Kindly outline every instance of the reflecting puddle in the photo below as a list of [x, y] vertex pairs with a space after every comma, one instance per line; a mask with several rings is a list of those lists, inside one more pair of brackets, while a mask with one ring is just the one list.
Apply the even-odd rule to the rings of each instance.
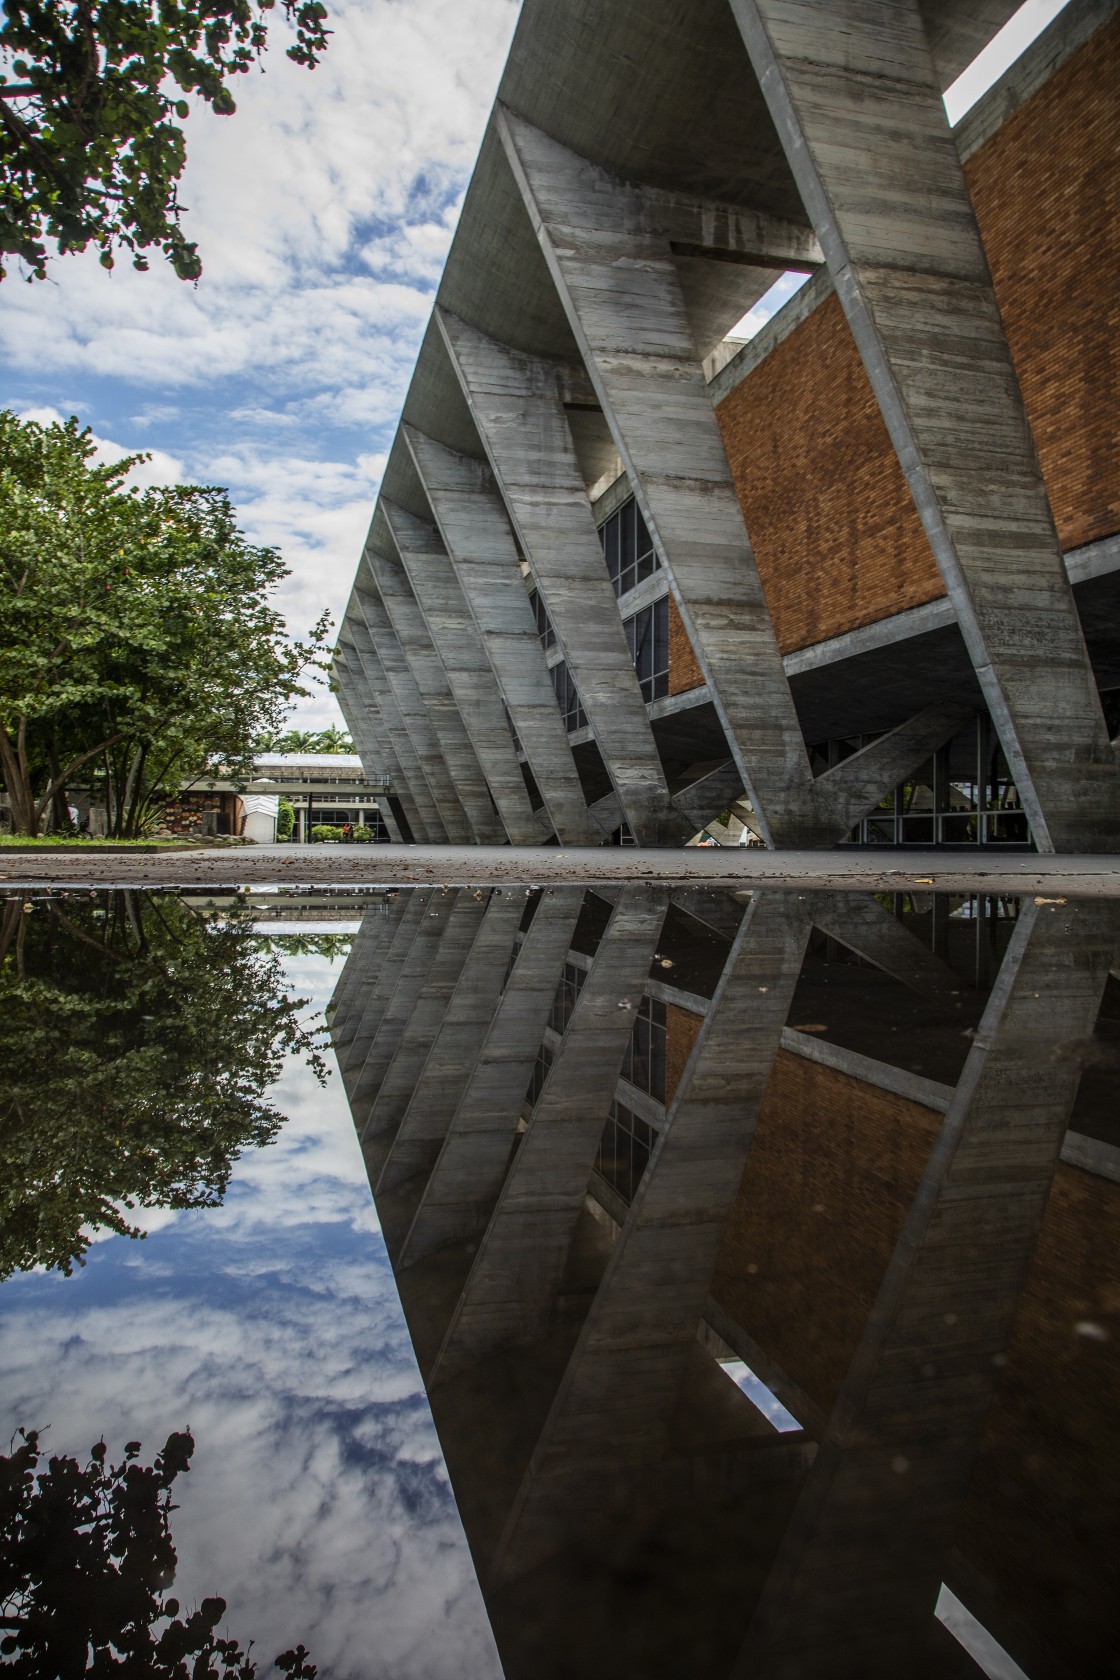
[[220, 1593], [229, 1630], [264, 1659], [303, 1642], [322, 1675], [743, 1677], [1104, 1675], [1118, 1671], [1113, 1624], [1120, 1293], [1117, 917], [1101, 902], [920, 895], [737, 893], [634, 884], [627, 887], [227, 895], [62, 894], [7, 902], [0, 1053], [5, 1067], [2, 1411], [7, 1430], [46, 1427], [45, 1455], [141, 1440], [147, 1465], [173, 1429], [193, 1433], [190, 1477], [174, 1486], [175, 1597], [185, 1608]]

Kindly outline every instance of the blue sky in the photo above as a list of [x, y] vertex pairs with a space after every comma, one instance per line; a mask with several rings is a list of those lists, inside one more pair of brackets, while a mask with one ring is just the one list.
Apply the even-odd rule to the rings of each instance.
[[[301, 71], [274, 48], [262, 73], [239, 79], [237, 116], [223, 120], [197, 108], [188, 121], [189, 162], [182, 192], [188, 236], [198, 241], [206, 270], [197, 288], [180, 282], [157, 261], [145, 276], [124, 264], [108, 276], [91, 253], [55, 260], [46, 283], [4, 282], [0, 327], [3, 404], [39, 418], [76, 413], [105, 443], [106, 455], [149, 449], [148, 479], [217, 482], [229, 487], [248, 533], [280, 548], [293, 574], [279, 596], [293, 630], [306, 630], [325, 606], [338, 618], [345, 600], [432, 297], [516, 21], [517, 0], [330, 0], [333, 43], [317, 71]], [[961, 85], [954, 117], [1058, 10], [1063, 0], [1029, 0], [995, 52]], [[332, 700], [323, 690], [299, 708], [296, 720], [311, 727], [339, 720]], [[751, 317], [756, 327], [793, 287], [788, 284]]]
[[[177, 1593], [186, 1607], [215, 1592], [228, 1601], [227, 1628], [265, 1659], [302, 1639], [330, 1680], [500, 1680], [500, 1667], [380, 1233], [345, 1095], [336, 1072], [323, 1090], [305, 1065], [290, 1058], [270, 1095], [288, 1120], [273, 1145], [242, 1157], [221, 1208], [140, 1216], [150, 1235], [142, 1242], [111, 1235], [93, 1244], [86, 1267], [71, 1276], [19, 1275], [0, 1287], [0, 1435], [6, 1442], [17, 1426], [49, 1426], [46, 1450], [83, 1457], [102, 1432], [115, 1455], [131, 1437], [142, 1441], [148, 1463], [171, 1431], [190, 1426], [197, 1442], [191, 1470], [176, 1486]], [[283, 960], [292, 994], [308, 999], [304, 1020], [323, 1009], [341, 972], [341, 959], [288, 956]]]

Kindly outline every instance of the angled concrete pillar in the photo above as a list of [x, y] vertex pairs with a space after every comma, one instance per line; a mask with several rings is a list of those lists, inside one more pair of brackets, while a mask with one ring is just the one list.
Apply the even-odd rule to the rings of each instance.
[[[373, 1146], [382, 1160], [406, 1110], [437, 1035], [483, 919], [485, 905], [466, 888], [453, 895], [435, 897], [432, 901], [444, 927], [431, 953], [429, 966], [410, 1014], [404, 1024], [364, 1128], [363, 1139], [368, 1169], [373, 1169]], [[370, 1173], [373, 1183], [381, 1169], [379, 1158], [376, 1173]]]
[[931, 705], [818, 777], [814, 784], [814, 796], [822, 824], [835, 842], [842, 840], [863, 817], [869, 815], [891, 791], [976, 716], [974, 707], [946, 702]]
[[352, 1103], [357, 1080], [371, 1045], [380, 1029], [388, 1003], [399, 978], [405, 960], [426, 912], [429, 890], [419, 890], [400, 894], [395, 904], [401, 906], [400, 913], [394, 917], [390, 936], [377, 957], [376, 964], [366, 974], [354, 1004], [352, 1031], [348, 1016], [345, 1034], [339, 1036], [338, 1061]]
[[734, 1202], [800, 970], [809, 931], [808, 902], [792, 893], [754, 893], [651, 1158], [564, 1376], [494, 1560], [496, 1579], [508, 1579], [533, 1567], [565, 1540], [565, 1525], [577, 1520], [595, 1474], [613, 1464], [660, 1463], [671, 1449], [671, 1426], [728, 1215]]
[[372, 705], [376, 705], [401, 770], [401, 781], [397, 791], [416, 842], [438, 843], [447, 841], [447, 834], [394, 693], [358, 601], [353, 595], [340, 634], [340, 646], [351, 648], [361, 665]]
[[1120, 848], [1120, 782], [992, 282], [916, 0], [732, 0], [732, 6], [918, 509], [1040, 851]]
[[463, 1094], [401, 1252], [399, 1265], [411, 1264], [446, 1244], [476, 1237], [486, 1226], [502, 1184], [525, 1096], [583, 901], [583, 888], [560, 888], [542, 897], [523, 942], [511, 976], [502, 995], [469, 1082]]
[[505, 835], [443, 666], [400, 559], [386, 540], [384, 553], [371, 542], [367, 544], [364, 557], [377, 584], [381, 599], [416, 683], [458, 798], [464, 808], [475, 842], [482, 844], [500, 844]]
[[362, 742], [363, 764], [368, 753], [370, 764], [379, 760], [391, 779], [393, 797], [398, 803], [408, 830], [407, 837], [401, 830], [396, 811], [391, 808], [387, 796], [381, 803], [382, 814], [388, 826], [391, 839], [397, 842], [419, 838], [420, 819], [389, 729], [385, 715], [365, 677], [357, 652], [352, 642], [344, 642], [340, 636], [335, 659], [342, 657], [348, 661], [349, 722], [360, 732], [354, 738]]
[[363, 559], [359, 567], [354, 589], [354, 597], [364, 617], [416, 755], [421, 773], [426, 781], [448, 840], [453, 843], [469, 843], [472, 838], [469, 822], [444, 759], [440, 743], [423, 697], [381, 598], [367, 560]]
[[742, 778], [771, 845], [815, 844], [821, 838], [814, 812], [811, 771], [764, 594], [692, 333], [670, 244], [671, 215], [663, 196], [645, 194], [584, 160], [507, 111], [498, 108], [499, 133], [560, 297], [645, 518], [669, 573], [670, 583]]
[[382, 497], [378, 505], [422, 612], [508, 838], [515, 845], [539, 844], [543, 835], [533, 811], [503, 705], [502, 696], [454, 568], [436, 529]]
[[436, 319], [518, 538], [576, 684], [585, 711], [626, 820], [641, 845], [671, 844], [685, 838], [681, 821], [669, 805], [668, 788], [633, 665], [553, 366], [509, 350], [437, 307]]
[[1093, 1034], [1117, 935], [1114, 906], [1025, 904], [951, 1103], [734, 1673], [749, 1680], [888, 1680], [914, 1669], [930, 1626], [961, 1504], [983, 1433], [1078, 1087], [1082, 1046]]
[[380, 969], [384, 953], [388, 950], [405, 909], [405, 896], [398, 893], [394, 899], [365, 911], [327, 1010], [332, 1040], [339, 1056], [353, 1039], [370, 984]]
[[476, 1063], [497, 1009], [525, 904], [519, 893], [491, 894], [482, 926], [473, 944], [436, 1039], [421, 1073], [376, 1185], [378, 1194], [392, 1191], [417, 1174], [431, 1170]]
[[813, 894], [811, 914], [815, 926], [911, 989], [934, 996], [959, 993], [961, 987], [960, 978], [950, 966], [932, 952], [929, 945], [872, 896], [861, 892], [829, 895]]
[[628, 1042], [662, 928], [670, 891], [640, 884], [626, 887], [613, 911], [579, 995], [559, 1049], [508, 1174], [429, 1380], [444, 1380], [498, 1348], [528, 1341], [541, 1333], [556, 1298]]
[[399, 967], [396, 980], [360, 1067], [355, 1071], [350, 1097], [358, 1126], [359, 1140], [363, 1142], [372, 1125], [375, 1106], [386, 1075], [418, 1006], [420, 996], [429, 976], [444, 934], [448, 929], [458, 893], [443, 895], [434, 889], [418, 895], [422, 900], [414, 936]]
[[[375, 729], [371, 726], [374, 715], [361, 700], [348, 674], [336, 665], [331, 669], [339, 706], [367, 776], [388, 775], [391, 781], [401, 779], [400, 767], [392, 748], [382, 736], [381, 728]], [[378, 800], [378, 810], [392, 842], [400, 844], [403, 837], [383, 789]], [[376, 714], [380, 725], [379, 710]]]
[[564, 844], [598, 844], [601, 837], [589, 816], [565, 727], [561, 717], [505, 510], [489, 470], [484, 464], [457, 454], [405, 425], [402, 430], [460, 584], [474, 616], [484, 648], [557, 835]]

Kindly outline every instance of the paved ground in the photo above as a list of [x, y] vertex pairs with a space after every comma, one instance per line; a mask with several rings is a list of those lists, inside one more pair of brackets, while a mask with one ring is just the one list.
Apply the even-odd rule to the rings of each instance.
[[1039, 856], [1032, 854], [975, 854], [935, 852], [774, 852], [757, 849], [516, 848], [494, 847], [287, 845], [230, 850], [143, 854], [88, 852], [0, 854], [0, 888], [91, 885], [133, 887], [224, 887], [247, 885], [333, 886], [388, 884], [590, 884], [636, 878], [746, 888], [756, 885], [794, 885], [827, 890], [901, 890], [913, 888], [1120, 898], [1120, 855]]

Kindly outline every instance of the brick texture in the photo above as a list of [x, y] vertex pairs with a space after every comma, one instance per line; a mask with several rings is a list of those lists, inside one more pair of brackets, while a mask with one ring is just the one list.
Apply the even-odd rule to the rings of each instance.
[[666, 1057], [665, 1102], [666, 1108], [671, 1104], [702, 1024], [702, 1017], [677, 1005], [667, 1004], [666, 1009]]
[[872, 1306], [941, 1121], [938, 1113], [782, 1050], [777, 1058], [738, 1195], [714, 1270], [711, 1292], [719, 1303], [820, 1407], [830, 1409]]
[[674, 597], [670, 594], [668, 603], [669, 657], [669, 694], [674, 695], [702, 686], [705, 680]]
[[[1120, 135], [1120, 18], [1098, 31], [968, 162], [966, 172], [1064, 550], [1120, 531], [1120, 473], [1116, 443], [1116, 393], [1120, 368]], [[783, 653], [941, 596], [945, 592], [837, 298], [830, 296], [718, 405], [717, 415]]]

